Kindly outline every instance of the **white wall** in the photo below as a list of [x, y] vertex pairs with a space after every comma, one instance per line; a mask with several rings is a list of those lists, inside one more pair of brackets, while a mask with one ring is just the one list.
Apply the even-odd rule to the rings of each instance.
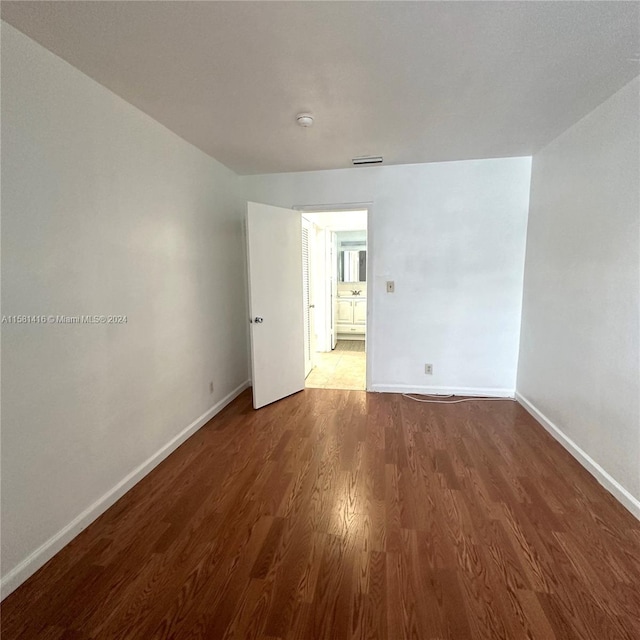
[[[135, 470], [190, 425], [238, 389], [248, 379], [244, 257], [241, 221], [245, 209], [236, 175], [8, 25], [2, 24], [2, 258], [3, 266], [2, 314], [123, 314], [129, 319], [125, 325], [2, 325], [2, 567], [5, 592], [29, 574], [149, 467], [145, 467], [101, 503], [101, 499]], [[215, 393], [209, 394], [209, 380], [214, 382]]]
[[[595, 473], [640, 517], [640, 392], [639, 364], [640, 304], [639, 188], [640, 164], [639, 97], [640, 83], [637, 78], [534, 156], [527, 247], [518, 391], [541, 415], [543, 419], [593, 471], [593, 463], [603, 468]], [[628, 492], [636, 498], [635, 508]]]
[[[500, 159], [251, 176], [240, 178], [247, 199], [282, 206], [373, 202], [369, 222], [369, 258], [372, 262], [373, 278], [367, 285], [369, 298], [373, 297], [372, 317], [367, 320], [372, 390], [431, 390], [501, 394], [513, 393], [516, 375], [531, 158]], [[395, 280], [396, 293], [385, 294], [385, 280]], [[434, 376], [425, 376], [424, 363], [434, 364]]]

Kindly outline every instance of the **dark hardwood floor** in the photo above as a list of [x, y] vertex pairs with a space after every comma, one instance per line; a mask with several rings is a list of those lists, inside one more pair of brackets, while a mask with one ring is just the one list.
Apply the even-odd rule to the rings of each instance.
[[519, 638], [600, 640], [640, 638], [640, 523], [627, 512], [517, 404], [505, 401], [445, 405], [418, 403], [397, 395], [310, 389], [254, 413], [248, 391], [192, 437], [14, 593], [2, 604], [2, 639], [260, 638], [305, 640]]

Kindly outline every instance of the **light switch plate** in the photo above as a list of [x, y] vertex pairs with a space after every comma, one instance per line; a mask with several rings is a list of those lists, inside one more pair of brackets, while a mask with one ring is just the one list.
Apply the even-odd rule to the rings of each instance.
[[394, 281], [387, 281], [386, 284], [386, 292], [389, 293], [394, 293], [395, 291], [395, 285]]

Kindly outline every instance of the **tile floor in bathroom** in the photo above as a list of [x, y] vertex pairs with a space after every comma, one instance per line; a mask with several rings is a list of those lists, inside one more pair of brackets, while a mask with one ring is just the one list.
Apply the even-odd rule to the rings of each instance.
[[315, 365], [306, 380], [305, 386], [309, 388], [364, 390], [366, 378], [366, 365], [365, 342], [352, 340], [339, 340], [335, 350], [329, 353], [316, 353], [314, 360]]

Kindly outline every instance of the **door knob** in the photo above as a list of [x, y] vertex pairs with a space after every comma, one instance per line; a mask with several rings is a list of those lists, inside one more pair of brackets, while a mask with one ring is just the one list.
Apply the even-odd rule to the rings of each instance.
[[254, 320], [255, 323], [259, 324], [264, 322], [264, 318], [259, 316], [256, 316]]
[[315, 308], [315, 304], [311, 304], [307, 307], [310, 309]]

